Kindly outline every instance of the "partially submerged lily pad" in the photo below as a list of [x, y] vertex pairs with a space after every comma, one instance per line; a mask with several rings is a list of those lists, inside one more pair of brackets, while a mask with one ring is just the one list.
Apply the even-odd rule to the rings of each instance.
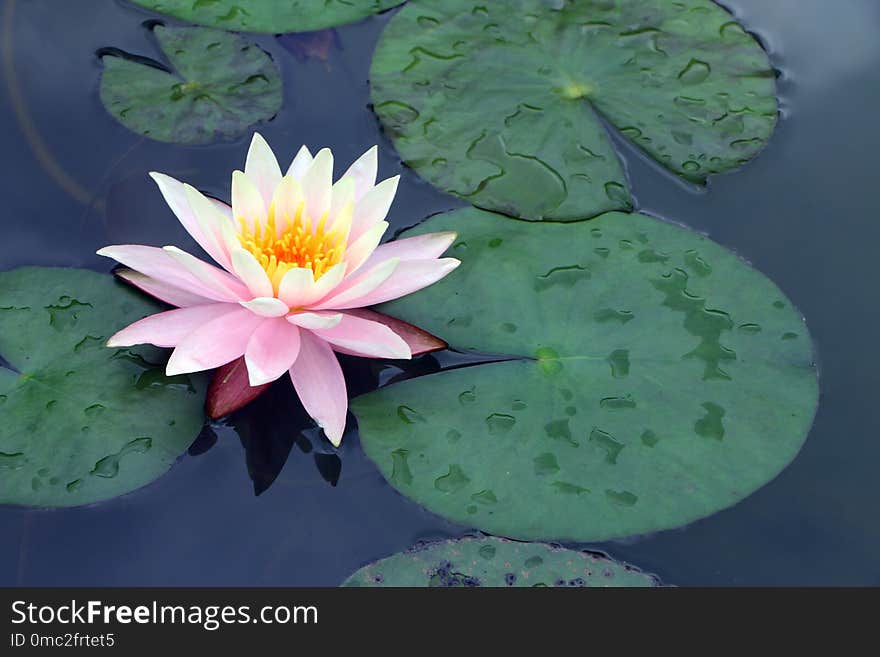
[[409, 551], [393, 555], [361, 568], [344, 582], [343, 586], [390, 587], [541, 587], [545, 586], [568, 587], [651, 587], [660, 585], [654, 577], [595, 553], [571, 550], [540, 543], [521, 543], [493, 537], [450, 540], [419, 546]]
[[165, 377], [162, 350], [150, 347], [110, 349], [105, 346], [106, 338], [124, 326], [159, 310], [159, 306], [107, 276], [84, 270], [28, 267], [0, 273], [0, 355], [5, 362], [0, 371], [0, 504], [39, 506], [73, 506], [110, 498], [143, 486], [163, 474], [190, 445], [203, 425], [203, 382], [185, 376]]
[[100, 88], [101, 100], [107, 110], [130, 130], [159, 141], [196, 144], [235, 137], [247, 131], [250, 126], [273, 117], [282, 105], [282, 82], [279, 72], [267, 53], [241, 36], [221, 31], [198, 27], [170, 27], [158, 25], [152, 30], [170, 66], [113, 50], [102, 51], [103, 71]]
[[136, 4], [154, 11], [194, 23], [227, 30], [266, 33], [279, 33], [312, 31], [354, 22], [401, 4], [404, 0], [251, 0], [247, 2], [240, 0], [131, 0]]
[[804, 442], [817, 405], [818, 389], [811, 339], [800, 314], [773, 283], [736, 256], [702, 235], [641, 214], [608, 213], [589, 222], [530, 224], [471, 208], [432, 218], [406, 235], [459, 228], [459, 239], [452, 250], [463, 262], [456, 272], [428, 289], [378, 308], [443, 336], [455, 348], [512, 356], [513, 360], [456, 369], [398, 383], [353, 400], [363, 447], [394, 487], [434, 512], [458, 522], [512, 538], [594, 541], [677, 527], [732, 505], [769, 481], [793, 459]]
[[775, 74], [764, 51], [730, 14], [710, 0], [619, 0], [572, 2], [533, 0], [488, 3], [481, 0], [412, 1], [390, 21], [378, 45], [370, 73], [374, 108], [403, 159], [431, 183], [481, 207], [528, 219], [576, 220], [632, 206], [626, 179], [603, 120], [667, 169], [690, 181], [701, 183], [709, 175], [733, 169], [752, 158], [767, 142], [776, 122]]

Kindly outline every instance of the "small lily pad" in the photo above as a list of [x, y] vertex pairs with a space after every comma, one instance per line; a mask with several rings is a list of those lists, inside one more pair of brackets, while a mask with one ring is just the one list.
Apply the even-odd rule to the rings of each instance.
[[172, 27], [157, 25], [153, 32], [170, 66], [115, 50], [102, 50], [103, 73], [101, 78], [100, 97], [106, 109], [130, 130], [159, 141], [197, 144], [237, 137], [259, 122], [270, 120], [282, 105], [282, 82], [279, 72], [267, 53], [243, 37], [226, 32], [199, 27]]
[[364, 450], [394, 487], [430, 510], [462, 524], [512, 538], [594, 541], [678, 527], [734, 504], [769, 481], [794, 458], [806, 438], [817, 405], [818, 386], [811, 339], [800, 313], [774, 284], [735, 255], [698, 233], [640, 214], [611, 213], [580, 223], [525, 223], [471, 208], [433, 217], [406, 235], [459, 228], [459, 238], [451, 250], [463, 262], [456, 272], [430, 288], [378, 308], [445, 338], [453, 347], [488, 354], [510, 354], [511, 360], [458, 368], [394, 384], [353, 400]]
[[239, 0], [131, 0], [136, 4], [154, 11], [194, 23], [227, 30], [261, 33], [280, 33], [313, 31], [354, 22], [401, 4], [404, 0], [250, 0], [246, 2]]
[[204, 381], [200, 378], [165, 377], [163, 351], [150, 347], [107, 349], [106, 338], [126, 325], [162, 308], [107, 276], [84, 270], [28, 267], [0, 273], [0, 410], [4, 421], [0, 427], [0, 504], [39, 506], [74, 506], [111, 498], [143, 486], [166, 472], [197, 436], [203, 424]]
[[382, 35], [372, 63], [371, 82], [375, 110], [403, 159], [429, 182], [480, 207], [527, 219], [579, 220], [611, 210], [627, 210], [632, 205], [626, 178], [603, 121], [663, 166], [686, 180], [702, 184], [707, 176], [739, 167], [763, 148], [776, 123], [775, 74], [762, 47], [726, 11], [710, 0], [612, 0], [579, 2], [451, 0], [415, 0], [395, 15]]
[[659, 587], [658, 579], [596, 553], [572, 550], [541, 543], [521, 543], [493, 537], [450, 540], [422, 545], [406, 552], [393, 555], [361, 568], [344, 582], [342, 586], [395, 587]]

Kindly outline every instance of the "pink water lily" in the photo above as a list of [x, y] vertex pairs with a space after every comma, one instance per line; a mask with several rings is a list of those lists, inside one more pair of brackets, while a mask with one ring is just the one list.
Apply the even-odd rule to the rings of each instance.
[[456, 238], [454, 232], [435, 233], [379, 244], [389, 225], [385, 219], [397, 190], [398, 175], [376, 184], [377, 148], [368, 150], [334, 184], [332, 153], [324, 148], [313, 157], [304, 145], [283, 175], [273, 151], [259, 134], [253, 135], [244, 170], [232, 172], [232, 208], [168, 176], [151, 172], [165, 199], [187, 231], [219, 266], [213, 265], [170, 245], [163, 248], [135, 245], [106, 246], [97, 252], [131, 268], [119, 275], [146, 292], [178, 308], [137, 321], [110, 338], [107, 346], [116, 347], [145, 343], [174, 348], [166, 368], [168, 376], [213, 369], [244, 357], [250, 386], [261, 386], [288, 373], [303, 406], [338, 447], [344, 431], [348, 402], [345, 382], [335, 352], [367, 357], [407, 359], [413, 355], [406, 341], [386, 325], [352, 311], [406, 295], [440, 280], [458, 266], [459, 260], [440, 257]]

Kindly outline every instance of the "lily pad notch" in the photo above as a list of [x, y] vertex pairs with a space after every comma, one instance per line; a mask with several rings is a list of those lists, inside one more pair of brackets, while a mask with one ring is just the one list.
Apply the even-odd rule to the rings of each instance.
[[236, 137], [245, 133], [255, 124], [271, 119], [282, 106], [282, 81], [280, 73], [269, 55], [255, 44], [237, 34], [201, 27], [175, 27], [151, 22], [153, 34], [169, 65], [107, 47], [98, 52], [104, 67], [100, 83], [100, 98], [107, 111], [133, 132], [160, 141], [187, 144], [202, 144]]
[[737, 168], [755, 156], [768, 141], [777, 120], [775, 72], [761, 46], [729, 13], [710, 0], [620, 0], [556, 3], [534, 0], [489, 3], [478, 0], [413, 0], [392, 18], [379, 41], [370, 71], [374, 110], [404, 161], [432, 184], [475, 205], [523, 219], [582, 220], [608, 211], [632, 209], [632, 201], [623, 168], [600, 117], [664, 168], [684, 179], [702, 185], [708, 176]]
[[520, 357], [441, 372], [387, 386], [352, 401], [364, 449], [390, 483], [403, 494], [445, 518], [492, 534], [524, 540], [596, 541], [648, 533], [684, 525], [731, 506], [774, 478], [796, 455], [806, 439], [818, 402], [818, 385], [811, 338], [800, 313], [771, 281], [707, 237], [645, 215], [608, 213], [584, 223], [526, 223], [472, 208], [435, 216], [404, 236], [458, 227], [462, 264], [454, 275], [430, 288], [377, 309], [441, 335], [456, 349]]

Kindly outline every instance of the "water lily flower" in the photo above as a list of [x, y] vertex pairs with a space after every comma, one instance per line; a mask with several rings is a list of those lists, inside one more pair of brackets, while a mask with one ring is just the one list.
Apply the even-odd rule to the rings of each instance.
[[150, 173], [169, 206], [192, 237], [220, 267], [211, 264], [173, 246], [120, 245], [104, 247], [97, 252], [131, 268], [120, 275], [138, 288], [178, 308], [143, 318], [112, 336], [107, 346], [120, 347], [144, 343], [173, 348], [166, 370], [168, 376], [217, 368], [243, 357], [251, 386], [261, 386], [288, 373], [304, 408], [338, 447], [344, 431], [348, 402], [345, 382], [335, 352], [365, 357], [407, 359], [412, 355], [407, 342], [385, 324], [367, 318], [359, 309], [407, 295], [440, 280], [460, 264], [457, 259], [440, 257], [455, 239], [455, 232], [435, 233], [379, 244], [389, 225], [385, 220], [397, 189], [399, 175], [377, 183], [377, 147], [365, 152], [334, 184], [332, 151], [323, 148], [313, 157], [304, 145], [283, 175], [273, 151], [259, 134], [254, 134], [243, 171], [232, 172], [232, 208], [164, 174]]

